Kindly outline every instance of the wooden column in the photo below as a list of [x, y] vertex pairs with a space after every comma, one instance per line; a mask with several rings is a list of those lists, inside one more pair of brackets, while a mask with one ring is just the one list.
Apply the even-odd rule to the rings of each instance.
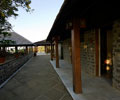
[[6, 51], [6, 47], [4, 45], [3, 47], [3, 51]]
[[58, 37], [56, 37], [55, 40], [55, 46], [56, 58], [56, 68], [59, 68], [59, 58], [58, 45]]
[[31, 46], [31, 51], [33, 54], [34, 50], [34, 46]]
[[38, 50], [38, 46], [35, 46], [34, 48], [34, 52], [36, 52], [37, 54]]
[[33, 51], [33, 47], [32, 45], [30, 51], [31, 49], [31, 54]]
[[29, 47], [29, 53], [33, 52], [32, 51], [32, 47], [30, 45]]
[[15, 46], [15, 52], [18, 53], [18, 46]]
[[26, 52], [28, 55], [28, 46], [26, 46]]
[[61, 59], [65, 59], [62, 57], [64, 56], [63, 53], [63, 43], [61, 43]]
[[52, 47], [52, 54], [54, 60], [55, 57], [55, 47], [53, 42]]
[[80, 56], [80, 27], [79, 20], [74, 19], [73, 22], [73, 29], [71, 34], [72, 36], [71, 35], [72, 41], [72, 57], [73, 71], [73, 88], [75, 93], [82, 93], [82, 86], [81, 75], [81, 71]]
[[95, 36], [96, 44], [96, 76], [99, 76], [99, 29], [95, 29], [95, 34], [96, 32]]
[[0, 50], [1, 52], [2, 48], [0, 45]]
[[55, 45], [53, 43], [53, 59], [55, 56]]
[[51, 42], [51, 60], [53, 60], [53, 44]]
[[31, 46], [31, 51], [33, 54], [34, 50], [34, 46]]
[[47, 49], [45, 44], [45, 53], [47, 53]]

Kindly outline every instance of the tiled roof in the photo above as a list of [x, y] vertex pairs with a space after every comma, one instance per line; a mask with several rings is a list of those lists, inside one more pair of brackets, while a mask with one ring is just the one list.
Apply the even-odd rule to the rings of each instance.
[[[15, 41], [15, 45], [23, 45], [26, 44], [24, 45], [31, 44], [33, 43], [22, 36], [15, 32], [13, 32], [12, 31], [11, 36], [9, 36], [5, 37], [5, 40], [10, 40]], [[2, 36], [0, 36], [0, 42], [2, 40]]]

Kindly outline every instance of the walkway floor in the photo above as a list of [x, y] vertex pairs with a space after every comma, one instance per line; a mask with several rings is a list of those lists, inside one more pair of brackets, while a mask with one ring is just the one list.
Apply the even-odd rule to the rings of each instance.
[[49, 61], [49, 56], [45, 56], [40, 55], [42, 56], [37, 56], [32, 58], [27, 64], [25, 64], [23, 68], [2, 88], [0, 90], [0, 100], [72, 100], [71, 96], [69, 94], [63, 84], [59, 78], [59, 77], [55, 71], [54, 70], [52, 66]]
[[60, 68], [56, 68], [55, 65], [56, 67], [55, 63], [55, 59], [54, 61], [51, 61], [51, 63], [58, 74], [65, 85], [67, 89], [73, 98], [75, 100], [120, 100], [120, 91], [112, 87], [111, 84], [107, 83], [109, 82], [107, 81], [103, 78], [99, 77], [95, 77], [87, 74], [84, 72], [82, 72], [82, 89], [83, 91], [82, 92], [84, 93], [80, 94], [75, 94], [73, 91], [73, 86], [72, 71], [72, 66], [73, 65], [69, 64], [63, 60], [60, 60]]

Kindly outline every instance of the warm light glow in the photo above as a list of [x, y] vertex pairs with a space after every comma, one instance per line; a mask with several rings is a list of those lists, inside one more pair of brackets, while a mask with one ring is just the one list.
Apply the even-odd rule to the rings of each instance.
[[93, 51], [93, 48], [90, 48], [91, 51]]
[[105, 60], [105, 64], [110, 64], [111, 62], [111, 60], [107, 59]]
[[109, 71], [110, 70], [110, 66], [106, 66], [106, 70]]
[[87, 49], [87, 45], [84, 45], [84, 49]]

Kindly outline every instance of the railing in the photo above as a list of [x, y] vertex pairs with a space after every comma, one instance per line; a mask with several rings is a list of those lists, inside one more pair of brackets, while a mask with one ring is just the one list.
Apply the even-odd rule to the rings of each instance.
[[5, 81], [15, 72], [23, 65], [34, 55], [32, 53], [25, 56], [21, 57], [20, 57], [11, 61], [8, 62], [0, 65], [0, 85]]

